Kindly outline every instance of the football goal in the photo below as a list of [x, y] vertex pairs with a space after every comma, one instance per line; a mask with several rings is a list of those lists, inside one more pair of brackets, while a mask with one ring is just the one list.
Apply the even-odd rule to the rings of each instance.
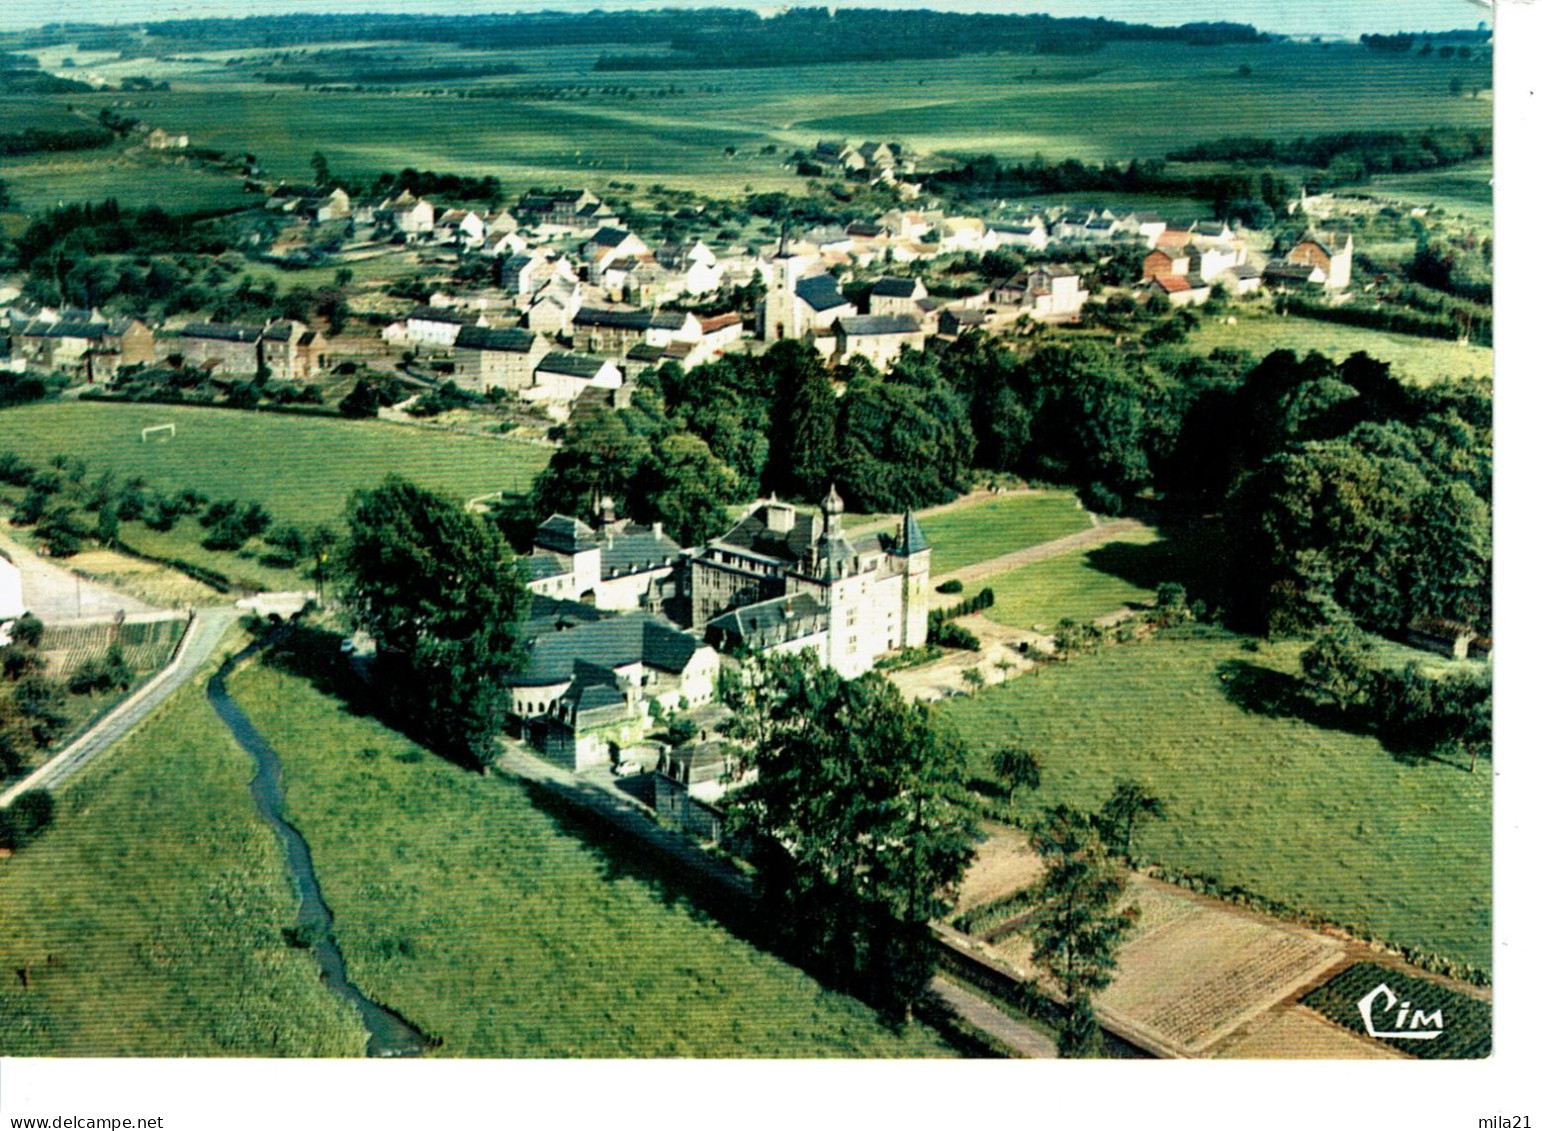
[[166, 423], [143, 428], [141, 434], [142, 443], [147, 442], [154, 435], [163, 442], [168, 441], [176, 436], [176, 425], [172, 423]]

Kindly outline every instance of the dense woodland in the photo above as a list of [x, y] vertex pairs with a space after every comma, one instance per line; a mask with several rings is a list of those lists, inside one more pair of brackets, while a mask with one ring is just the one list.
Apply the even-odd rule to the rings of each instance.
[[631, 407], [579, 417], [533, 492], [507, 507], [503, 523], [517, 544], [546, 513], [588, 514], [600, 495], [612, 495], [641, 520], [660, 520], [683, 542], [696, 542], [726, 527], [726, 504], [771, 492], [813, 502], [833, 482], [855, 512], [884, 513], [947, 502], [980, 474], [1005, 473], [1076, 488], [1090, 507], [1105, 514], [1155, 506], [1160, 517], [1225, 514], [1228, 559], [1207, 578], [1178, 578], [1219, 606], [1240, 628], [1297, 634], [1343, 616], [1382, 633], [1399, 634], [1416, 615], [1444, 616], [1487, 627], [1490, 621], [1492, 406], [1488, 392], [1470, 387], [1409, 388], [1364, 354], [1336, 364], [1318, 355], [1273, 354], [1261, 362], [1225, 351], [1201, 359], [1173, 346], [1124, 351], [1101, 341], [1056, 343], [1020, 357], [988, 339], [969, 337], [944, 354], [907, 353], [883, 380], [861, 364], [831, 372], [808, 346], [780, 344], [759, 358], [731, 357], [685, 374], [670, 365], [645, 381]]

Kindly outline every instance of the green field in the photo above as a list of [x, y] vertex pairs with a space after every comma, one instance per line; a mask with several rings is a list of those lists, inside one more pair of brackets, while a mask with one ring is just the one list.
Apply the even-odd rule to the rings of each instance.
[[[396, 474], [460, 500], [504, 489], [525, 489], [549, 457], [548, 449], [496, 438], [464, 435], [376, 422], [241, 412], [195, 407], [73, 402], [23, 406], [0, 414], [0, 451], [12, 451], [38, 465], [59, 454], [85, 459], [91, 476], [108, 469], [122, 478], [142, 476], [152, 487], [166, 491], [194, 488], [215, 500], [230, 498], [263, 504], [278, 524], [328, 524], [339, 531], [350, 492], [375, 486], [388, 474]], [[177, 558], [223, 573], [247, 588], [293, 589], [298, 583], [295, 572], [265, 566], [251, 549], [236, 554], [205, 549], [199, 544], [207, 532], [194, 518], [184, 517], [168, 532], [153, 531], [139, 522], [124, 522], [120, 536], [128, 547], [163, 558]], [[144, 427], [168, 422], [178, 425], [175, 439], [145, 443], [139, 438]]]
[[440, 1054], [453, 1057], [606, 1056], [921, 1056], [947, 1053], [930, 1031], [916, 1025], [896, 1036], [854, 1000], [822, 990], [813, 980], [720, 927], [693, 903], [689, 892], [636, 856], [636, 846], [548, 811], [522, 785], [468, 774], [424, 753], [390, 729], [355, 715], [295, 677], [256, 667], [233, 680], [232, 692], [283, 758], [290, 813], [307, 838], [352, 978], [360, 987], [444, 1041]]
[[177, 212], [225, 209], [251, 205], [253, 197], [243, 191], [241, 179], [200, 169], [180, 161], [127, 153], [114, 149], [61, 154], [39, 154], [0, 160], [0, 179], [7, 183], [17, 211], [38, 212], [58, 205], [115, 198], [126, 207], [145, 207], [155, 205]]
[[1418, 206], [1429, 206], [1446, 210], [1491, 225], [1493, 220], [1494, 172], [1492, 161], [1474, 162], [1422, 173], [1377, 176], [1370, 181], [1370, 188], [1376, 195]]
[[[1486, 346], [1390, 333], [1302, 318], [1282, 317], [1269, 312], [1238, 309], [1219, 315], [1201, 314], [1202, 324], [1187, 337], [1186, 348], [1202, 356], [1219, 347], [1248, 350], [1260, 359], [1276, 349], [1287, 349], [1303, 355], [1314, 350], [1338, 361], [1359, 350], [1390, 364], [1395, 375], [1410, 382], [1423, 385], [1449, 378], [1489, 380], [1493, 374], [1493, 350]], [[1235, 317], [1236, 325], [1227, 325], [1227, 319]]]
[[1296, 647], [1278, 645], [1251, 652], [1240, 637], [1202, 628], [1189, 634], [1117, 646], [1045, 670], [1039, 677], [1014, 679], [940, 708], [969, 743], [974, 773], [987, 778], [989, 753], [1007, 741], [1022, 742], [1039, 753], [1043, 763], [1043, 790], [1016, 799], [1022, 815], [1059, 802], [1095, 809], [1123, 776], [1142, 781], [1167, 803], [1168, 821], [1147, 826], [1137, 837], [1137, 852], [1164, 864], [1219, 879], [1364, 929], [1399, 943], [1417, 945], [1483, 966], [1491, 963], [1491, 779], [1485, 762], [1476, 774], [1438, 762], [1402, 763], [1369, 737], [1316, 727], [1298, 719], [1249, 712], [1227, 697], [1228, 684], [1294, 670]]
[[[992, 588], [996, 603], [984, 613], [991, 620], [1010, 627], [1051, 631], [1066, 617], [1082, 623], [1118, 610], [1124, 605], [1150, 602], [1155, 592], [1098, 568], [1098, 549], [1070, 553], [1008, 571], [965, 586], [963, 593], [952, 597], [935, 597], [934, 603], [966, 600], [984, 587]], [[1159, 537], [1151, 533], [1122, 538], [1116, 545], [1153, 545]]]
[[[356, 1016], [320, 984], [312, 956], [285, 944], [281, 931], [294, 923], [296, 905], [278, 843], [258, 817], [246, 787], [252, 764], [209, 709], [200, 683], [181, 690], [129, 740], [59, 795], [55, 826], [0, 869], [0, 1043], [0, 1056], [361, 1056], [366, 1035]], [[29, 988], [19, 986], [18, 970], [27, 970]]]
[[[225, 66], [228, 53], [200, 53], [201, 60], [100, 60], [86, 65], [107, 75], [145, 74], [171, 79], [174, 90], [135, 95], [135, 113], [147, 123], [189, 133], [195, 145], [256, 154], [273, 177], [309, 177], [308, 158], [319, 148], [344, 175], [412, 167], [501, 177], [510, 188], [561, 181], [603, 188], [610, 179], [689, 187], [719, 195], [800, 185], [783, 165], [790, 151], [831, 135], [899, 141], [922, 155], [993, 152], [1003, 158], [1125, 159], [1160, 155], [1190, 142], [1245, 133], [1282, 137], [1350, 130], [1488, 124], [1491, 102], [1449, 97], [1448, 83], [1454, 74], [1470, 85], [1486, 77], [1481, 64], [1379, 56], [1354, 45], [1272, 44], [1181, 50], [1162, 44], [1113, 44], [1089, 57], [993, 54], [963, 58], [795, 67], [596, 73], [591, 68], [600, 54], [635, 51], [630, 45], [596, 44], [586, 48], [454, 53], [457, 62], [518, 63], [526, 73], [502, 78], [409, 84], [395, 93], [326, 93], [261, 83], [269, 64], [256, 49], [241, 66]], [[587, 95], [550, 101], [521, 96], [459, 98], [484, 86], [589, 87]], [[95, 113], [113, 94], [50, 96]], [[434, 53], [434, 45], [391, 44], [390, 52], [408, 58]], [[424, 96], [422, 86], [447, 92]]]
[[[109, 468], [122, 477], [142, 476], [157, 489], [197, 488], [214, 499], [230, 497], [263, 503], [281, 523], [337, 523], [353, 490], [375, 486], [391, 472], [460, 500], [502, 489], [524, 489], [549, 457], [546, 449], [501, 439], [470, 436], [382, 423], [192, 407], [78, 402], [22, 406], [0, 414], [0, 446], [38, 464], [57, 454], [80, 457], [93, 473]], [[178, 425], [174, 440], [141, 442], [141, 429], [163, 422]]]
[[919, 519], [923, 531], [932, 548], [931, 572], [935, 576], [1087, 529], [1092, 521], [1079, 506], [1074, 495], [1063, 490], [987, 498]]

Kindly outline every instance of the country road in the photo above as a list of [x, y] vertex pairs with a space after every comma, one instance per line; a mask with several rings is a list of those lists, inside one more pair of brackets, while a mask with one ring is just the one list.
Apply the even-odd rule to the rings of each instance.
[[934, 977], [927, 986], [931, 994], [955, 1015], [973, 1027], [1015, 1050], [1024, 1058], [1058, 1058], [1056, 1043], [1041, 1031], [1013, 1017], [954, 982], [941, 977]]
[[56, 790], [125, 735], [171, 694], [197, 673], [214, 653], [227, 630], [243, 614], [233, 606], [199, 610], [195, 615], [172, 661], [147, 683], [81, 736], [27, 776], [0, 793], [0, 809], [8, 806], [20, 795], [31, 790]]
[[930, 579], [933, 586], [953, 579], [966, 584], [1023, 566], [1061, 556], [1076, 551], [1100, 546], [1110, 542], [1123, 540], [1134, 534], [1150, 532], [1150, 527], [1136, 519], [1120, 518], [1101, 522], [1085, 530], [1057, 539], [1015, 551], [944, 574], [935, 574]]

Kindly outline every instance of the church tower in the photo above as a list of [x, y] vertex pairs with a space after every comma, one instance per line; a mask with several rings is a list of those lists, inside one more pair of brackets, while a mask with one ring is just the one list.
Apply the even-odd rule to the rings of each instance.
[[772, 260], [767, 292], [760, 306], [758, 332], [763, 341], [772, 342], [787, 339], [797, 340], [803, 336], [800, 314], [797, 303], [796, 286], [803, 267], [801, 259], [789, 253], [784, 235], [776, 256]]

